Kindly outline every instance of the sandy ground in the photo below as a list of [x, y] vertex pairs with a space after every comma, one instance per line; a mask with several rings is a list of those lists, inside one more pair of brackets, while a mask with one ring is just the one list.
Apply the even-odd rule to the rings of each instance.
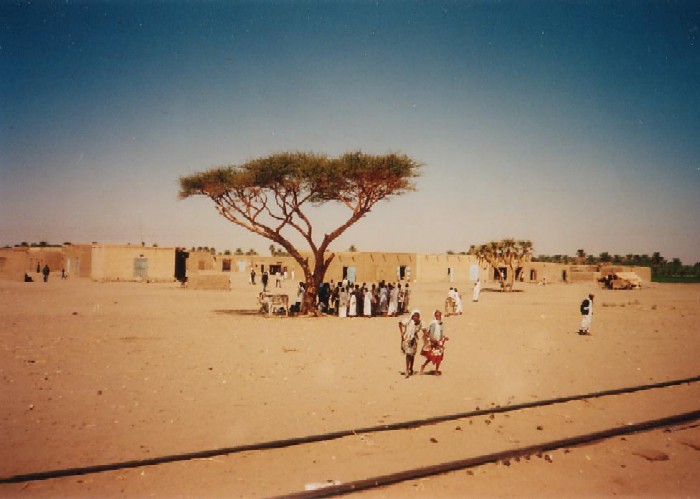
[[[482, 292], [480, 303], [471, 303], [467, 284], [456, 283], [465, 298], [465, 314], [445, 318], [448, 341], [442, 376], [425, 375], [404, 379], [396, 318], [266, 318], [255, 313], [257, 290], [236, 273], [232, 292], [185, 290], [174, 284], [103, 283], [51, 278], [48, 283], [0, 282], [0, 477], [50, 470], [142, 459], [384, 424], [509, 404], [683, 378], [700, 375], [700, 285], [651, 285], [640, 291], [604, 291], [592, 285], [519, 285], [513, 293]], [[254, 453], [26, 483], [0, 484], [0, 497], [261, 497], [300, 491], [310, 482], [345, 481], [452, 460], [700, 408], [700, 389], [689, 385], [634, 398], [618, 397], [497, 417], [493, 425], [484, 421], [454, 422], [414, 430], [342, 439], [310, 448], [298, 447], [264, 454]], [[700, 427], [695, 423], [553, 452], [550, 458], [488, 465], [363, 493], [371, 497], [599, 497], [618, 495], [656, 497], [700, 497]], [[412, 303], [427, 315], [443, 305], [449, 283], [417, 284], [413, 288]], [[578, 336], [578, 304], [589, 291], [597, 293], [591, 337]], [[284, 290], [293, 296], [294, 285], [286, 282]]]

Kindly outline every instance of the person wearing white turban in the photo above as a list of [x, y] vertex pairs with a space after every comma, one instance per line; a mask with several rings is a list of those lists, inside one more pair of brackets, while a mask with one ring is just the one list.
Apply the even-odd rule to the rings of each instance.
[[424, 343], [420, 354], [426, 358], [425, 362], [421, 367], [420, 371], [422, 374], [428, 363], [432, 362], [436, 366], [435, 374], [441, 376], [440, 365], [444, 357], [445, 343], [448, 339], [445, 335], [444, 330], [444, 325], [442, 319], [442, 312], [439, 310], [435, 310], [433, 319], [430, 323], [427, 331], [424, 337]]
[[407, 378], [414, 373], [413, 369], [414, 365], [415, 355], [417, 348], [418, 337], [423, 331], [423, 326], [420, 317], [420, 311], [416, 309], [411, 312], [411, 317], [399, 322], [399, 328], [401, 336], [401, 349], [405, 356], [406, 366], [405, 377]]

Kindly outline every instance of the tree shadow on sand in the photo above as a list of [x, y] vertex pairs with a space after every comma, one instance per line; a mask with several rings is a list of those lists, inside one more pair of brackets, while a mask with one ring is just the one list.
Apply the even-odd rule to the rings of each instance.
[[244, 316], [257, 316], [264, 317], [267, 315], [258, 309], [252, 310], [254, 309], [244, 309], [240, 310], [213, 310], [218, 315]]
[[[230, 309], [228, 310], [214, 310], [214, 313], [218, 315], [238, 316], [257, 317], [268, 318], [268, 313], [259, 309], [237, 309], [239, 310]], [[272, 317], [286, 317], [283, 311], [275, 311], [272, 315]]]

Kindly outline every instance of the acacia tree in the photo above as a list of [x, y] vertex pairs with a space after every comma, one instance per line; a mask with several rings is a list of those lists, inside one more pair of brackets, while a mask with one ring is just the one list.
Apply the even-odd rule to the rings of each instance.
[[[297, 152], [276, 154], [235, 165], [220, 167], [180, 178], [180, 199], [202, 194], [214, 202], [219, 213], [228, 220], [283, 247], [297, 262], [304, 273], [306, 289], [302, 313], [316, 313], [317, 291], [335, 254], [329, 251], [330, 244], [369, 212], [381, 200], [415, 190], [414, 178], [418, 178], [421, 164], [402, 154], [371, 155], [356, 151], [333, 158], [318, 154]], [[316, 240], [308, 209], [329, 202], [337, 202], [349, 208], [348, 218], [336, 228]], [[307, 244], [313, 258], [311, 262], [292, 242], [290, 235], [300, 235]]]
[[[525, 262], [530, 261], [532, 257], [533, 247], [532, 241], [524, 240], [516, 240], [512, 238], [508, 238], [500, 241], [494, 241], [478, 246], [471, 246], [469, 253], [476, 256], [480, 262], [486, 262], [496, 269], [502, 266], [506, 266], [510, 271], [508, 275], [509, 286], [505, 286], [502, 288], [512, 290], [517, 269]], [[503, 279], [499, 271], [499, 281], [503, 284]]]

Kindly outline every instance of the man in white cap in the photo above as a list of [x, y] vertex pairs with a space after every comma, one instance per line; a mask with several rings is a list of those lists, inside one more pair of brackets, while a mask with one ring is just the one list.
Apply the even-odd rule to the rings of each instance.
[[435, 366], [435, 375], [441, 375], [440, 366], [444, 357], [445, 343], [448, 339], [445, 335], [444, 328], [444, 324], [442, 320], [442, 312], [436, 309], [434, 313], [434, 318], [429, 324], [427, 333], [424, 337], [424, 344], [420, 354], [426, 358], [425, 362], [421, 367], [420, 372], [423, 373], [428, 363], [432, 362]]
[[417, 348], [418, 337], [423, 331], [423, 327], [420, 316], [420, 311], [416, 309], [412, 311], [410, 318], [398, 322], [401, 338], [401, 349], [405, 356], [406, 366], [405, 377], [407, 378], [413, 374], [414, 361]]

